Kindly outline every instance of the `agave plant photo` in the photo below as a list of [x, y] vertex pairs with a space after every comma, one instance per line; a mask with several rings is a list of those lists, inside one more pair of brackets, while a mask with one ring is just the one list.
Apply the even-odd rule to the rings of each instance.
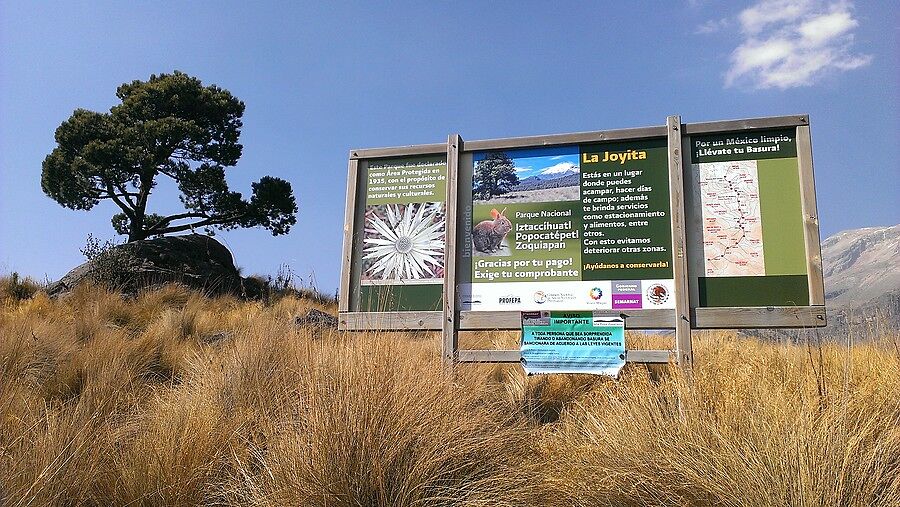
[[368, 206], [366, 210], [365, 233], [363, 252], [362, 278], [366, 280], [400, 281], [409, 280], [425, 281], [443, 278], [444, 267], [444, 245], [445, 223], [443, 203], [427, 203], [395, 204]]

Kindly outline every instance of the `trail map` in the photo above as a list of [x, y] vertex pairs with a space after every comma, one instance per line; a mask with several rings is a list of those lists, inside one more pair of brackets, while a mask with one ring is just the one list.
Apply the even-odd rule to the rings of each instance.
[[756, 159], [743, 161], [715, 162], [694, 164], [694, 170], [699, 172], [700, 189], [703, 225], [704, 266], [706, 277], [765, 276], [765, 269], [757, 165]]

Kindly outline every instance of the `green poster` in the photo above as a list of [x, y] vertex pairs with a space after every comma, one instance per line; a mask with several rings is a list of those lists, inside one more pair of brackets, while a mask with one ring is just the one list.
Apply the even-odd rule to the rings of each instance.
[[371, 160], [364, 166], [362, 194], [365, 200], [362, 216], [358, 218], [357, 242], [355, 248], [356, 270], [360, 290], [354, 296], [357, 309], [363, 311], [392, 311], [435, 310], [440, 308], [444, 270], [445, 228], [446, 156], [440, 155]]
[[472, 183], [472, 205], [462, 211], [466, 236], [461, 256], [472, 264], [469, 278], [459, 285], [463, 308], [478, 311], [526, 310], [539, 309], [555, 310], [673, 308], [673, 280], [666, 138], [635, 141], [475, 152], [471, 156], [471, 177], [463, 170]]
[[582, 179], [581, 185], [584, 220], [583, 260], [585, 280], [646, 279], [667, 279], [673, 277], [671, 242], [671, 219], [669, 211], [668, 164], [667, 139], [661, 139], [581, 146]]
[[790, 128], [696, 136], [691, 137], [693, 180], [697, 186], [701, 231], [702, 240], [703, 270], [698, 279], [699, 301], [700, 306], [728, 307], [735, 306], [800, 306], [809, 304], [807, 268], [795, 130]]

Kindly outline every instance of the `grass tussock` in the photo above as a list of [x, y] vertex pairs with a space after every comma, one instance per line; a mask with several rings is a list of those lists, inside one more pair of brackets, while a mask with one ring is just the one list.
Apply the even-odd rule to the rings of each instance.
[[13, 300], [17, 301], [31, 298], [35, 294], [41, 289], [41, 285], [30, 277], [26, 277], [22, 278], [16, 271], [11, 274], [12, 275], [0, 277], [0, 300]]
[[[879, 341], [852, 346], [768, 343], [730, 333], [699, 333], [694, 342], [697, 363], [689, 379], [673, 368], [627, 367], [619, 381], [587, 376], [525, 377], [517, 366], [464, 366], [451, 373], [441, 368], [436, 336], [395, 333], [347, 333], [296, 325], [294, 318], [311, 308], [333, 311], [328, 301], [287, 296], [265, 304], [206, 298], [173, 285], [128, 300], [98, 287], [81, 287], [64, 300], [52, 301], [38, 291], [23, 299], [4, 292], [0, 328], [0, 505], [388, 505], [429, 506], [452, 505], [895, 505], [900, 503], [900, 356], [895, 347], [896, 331]], [[472, 340], [490, 346], [510, 346], [510, 333], [478, 333]], [[667, 336], [629, 336], [631, 345], [660, 347]]]
[[861, 346], [849, 351], [834, 347], [808, 349], [741, 340], [725, 335], [715, 335], [704, 340], [692, 379], [676, 373], [655, 381], [646, 372], [632, 368], [619, 384], [577, 401], [567, 411], [560, 426], [543, 441], [553, 483], [574, 493], [577, 505], [683, 505], [896, 505], [900, 498], [900, 391], [897, 387], [898, 356], [877, 346]]

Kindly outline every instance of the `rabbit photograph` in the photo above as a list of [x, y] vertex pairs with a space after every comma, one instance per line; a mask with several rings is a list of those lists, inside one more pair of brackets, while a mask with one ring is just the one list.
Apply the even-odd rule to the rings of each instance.
[[512, 229], [512, 225], [509, 219], [505, 215], [506, 210], [498, 211], [495, 209], [491, 209], [490, 214], [491, 218], [477, 223], [473, 228], [472, 233], [472, 237], [475, 255], [508, 256], [511, 252], [506, 238], [508, 234]]

